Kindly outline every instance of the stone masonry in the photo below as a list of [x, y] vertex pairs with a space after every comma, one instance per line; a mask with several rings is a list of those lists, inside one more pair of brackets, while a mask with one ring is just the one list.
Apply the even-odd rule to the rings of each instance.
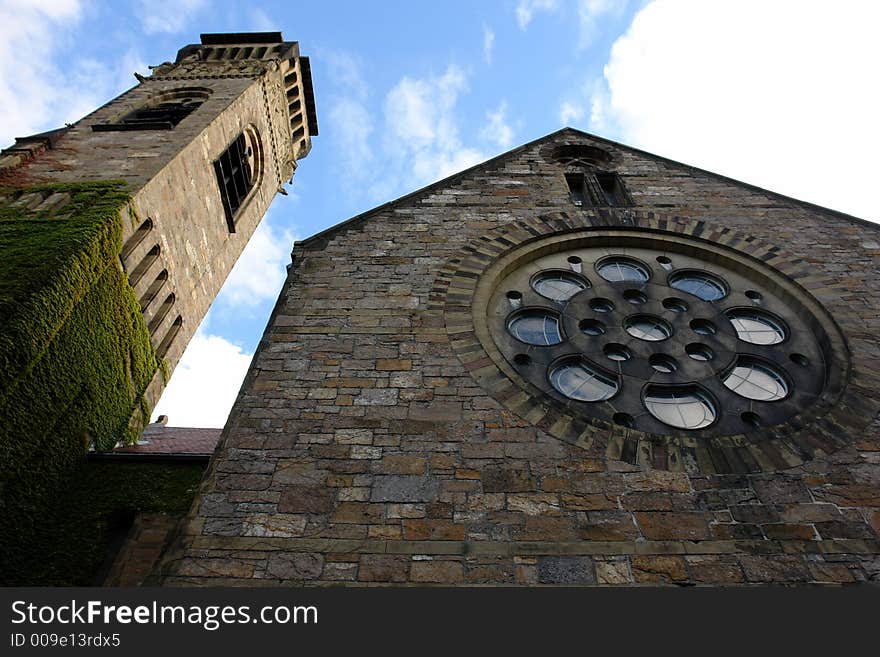
[[[292, 268], [189, 517], [161, 570], [166, 585], [430, 585], [740, 585], [778, 583], [847, 584], [880, 580], [880, 311], [880, 237], [877, 226], [574, 131], [565, 129], [296, 244]], [[719, 242], [737, 234], [738, 248], [748, 249], [751, 240], [784, 250], [809, 289], [838, 321], [849, 349], [852, 371], [834, 423], [823, 426], [826, 448], [758, 471], [740, 467], [656, 468], [649, 462], [627, 462], [611, 451], [598, 453], [555, 438], [545, 425], [514, 414], [471, 375], [466, 358], [454, 350], [443, 308], [450, 263], [484, 236], [530, 225], [537, 233], [608, 223], [711, 236]], [[559, 163], [547, 155], [556, 145], [591, 144], [610, 151], [635, 206], [610, 218], [573, 206]]]
[[[297, 42], [284, 42], [280, 33], [202, 35], [202, 42], [182, 48], [175, 61], [156, 66], [150, 77], [139, 77], [139, 84], [70, 126], [46, 134], [23, 138], [0, 154], [0, 182], [5, 186], [37, 185], [43, 183], [124, 180], [133, 197], [125, 213], [121, 263], [141, 304], [154, 346], [172, 373], [184, 350], [232, 268], [277, 193], [292, 176], [299, 160], [308, 154], [317, 131], [308, 59], [300, 56]], [[254, 185], [235, 217], [235, 233], [228, 228], [213, 163], [245, 128], [258, 134], [262, 152]], [[201, 105], [171, 129], [94, 130], [94, 126], [117, 122], [134, 110], [151, 105], [176, 92], [204, 99]], [[157, 371], [145, 395], [151, 408], [163, 390], [166, 376]], [[35, 198], [34, 205], [47, 200]]]

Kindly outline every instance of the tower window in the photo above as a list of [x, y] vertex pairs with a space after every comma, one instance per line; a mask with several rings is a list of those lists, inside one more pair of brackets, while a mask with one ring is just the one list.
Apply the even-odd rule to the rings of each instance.
[[583, 206], [587, 204], [597, 207], [620, 207], [633, 205], [618, 174], [611, 172], [566, 173], [566, 181], [568, 185], [572, 201], [577, 205]]
[[162, 130], [168, 130], [172, 129], [197, 108], [208, 98], [209, 92], [200, 88], [185, 88], [167, 92], [156, 97], [143, 106], [124, 115], [113, 122], [91, 125], [93, 131]]
[[258, 140], [252, 130], [247, 130], [238, 136], [214, 163], [214, 168], [217, 179], [226, 217], [230, 232], [235, 232], [235, 217], [251, 191], [255, 187], [260, 159]]

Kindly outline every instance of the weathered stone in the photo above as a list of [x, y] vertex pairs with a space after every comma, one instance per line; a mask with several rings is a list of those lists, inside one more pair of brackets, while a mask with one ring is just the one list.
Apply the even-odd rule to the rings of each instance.
[[333, 513], [331, 518], [332, 522], [339, 523], [345, 523], [368, 524], [374, 522], [381, 522], [383, 518], [383, 510], [382, 505], [356, 502], [342, 502], [337, 507]]
[[649, 556], [637, 555], [632, 557], [632, 570], [635, 581], [639, 583], [681, 583], [688, 581], [686, 562], [683, 557], [673, 556]]
[[430, 520], [408, 519], [403, 521], [403, 535], [406, 540], [464, 540], [465, 536], [465, 526], [445, 520]]
[[488, 468], [482, 472], [481, 478], [483, 491], [487, 493], [506, 492], [524, 492], [529, 491], [534, 487], [534, 482], [527, 472], [519, 470], [512, 470], [492, 468]]
[[543, 584], [593, 584], [597, 582], [592, 560], [588, 557], [566, 556], [564, 557], [539, 557], [537, 566], [538, 581]]
[[275, 553], [269, 556], [267, 567], [267, 574], [271, 577], [286, 580], [308, 580], [317, 579], [321, 574], [324, 563], [323, 555], [318, 554], [296, 553]]
[[277, 510], [281, 513], [328, 513], [333, 510], [336, 499], [336, 493], [335, 489], [319, 486], [294, 485], [285, 487], [282, 491]]
[[597, 582], [601, 585], [630, 585], [633, 581], [629, 563], [626, 559], [621, 559], [612, 561], [595, 561], [595, 566]]
[[420, 561], [412, 563], [410, 578], [413, 582], [450, 584], [462, 582], [464, 579], [464, 569], [462, 564], [458, 562], [446, 561]]
[[390, 475], [386, 476], [376, 476], [370, 501], [377, 502], [427, 502], [436, 500], [439, 496], [440, 486], [440, 481], [436, 477], [401, 475]]
[[711, 518], [706, 513], [692, 512], [666, 513], [662, 512], [635, 512], [635, 519], [645, 538], [651, 540], [707, 540], [712, 538], [708, 523]]
[[748, 581], [755, 582], [762, 582], [787, 581], [802, 582], [811, 580], [811, 575], [800, 557], [784, 555], [756, 556], [746, 555], [738, 558]]
[[406, 556], [365, 554], [361, 556], [358, 572], [358, 580], [368, 582], [405, 582], [408, 578], [410, 566], [410, 559]]

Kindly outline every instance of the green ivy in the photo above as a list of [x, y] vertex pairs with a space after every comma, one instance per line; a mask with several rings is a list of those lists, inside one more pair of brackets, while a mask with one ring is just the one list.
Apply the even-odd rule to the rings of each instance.
[[[147, 423], [149, 411], [142, 394], [159, 366], [138, 302], [119, 264], [123, 210], [130, 200], [123, 182], [102, 182], [52, 185], [0, 192], [0, 293], [0, 519], [0, 562], [7, 564], [23, 550], [34, 549], [32, 543], [45, 516], [45, 509], [55, 500], [62, 482], [77, 470], [90, 443], [107, 450], [119, 441], [132, 442], [139, 430], [128, 425], [133, 413], [139, 410], [141, 424]], [[15, 202], [31, 192], [68, 194], [71, 200], [53, 211], [28, 210]]]

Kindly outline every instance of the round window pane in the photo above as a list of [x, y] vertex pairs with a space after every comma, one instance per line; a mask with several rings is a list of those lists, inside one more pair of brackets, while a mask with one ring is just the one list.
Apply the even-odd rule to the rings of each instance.
[[573, 273], [561, 271], [544, 271], [535, 276], [532, 281], [532, 287], [537, 293], [549, 299], [560, 302], [568, 300], [580, 291], [588, 287], [587, 281]]
[[653, 386], [648, 388], [644, 400], [645, 407], [657, 419], [666, 424], [679, 429], [699, 429], [707, 427], [715, 421], [717, 414], [715, 407], [707, 395], [694, 386], [666, 387], [660, 388]]
[[767, 314], [748, 309], [738, 310], [734, 309], [728, 312], [727, 315], [741, 340], [749, 343], [761, 345], [771, 345], [780, 343], [786, 339], [786, 331], [782, 324]]
[[528, 344], [540, 346], [546, 346], [558, 344], [563, 341], [559, 324], [559, 318], [555, 314], [545, 311], [536, 310], [519, 313], [508, 322], [508, 330], [517, 339]]
[[597, 271], [601, 277], [610, 282], [631, 282], [640, 283], [647, 282], [650, 277], [648, 270], [642, 265], [634, 260], [626, 258], [609, 258], [600, 262], [597, 268]]
[[618, 390], [618, 384], [616, 380], [594, 369], [581, 361], [567, 361], [551, 369], [549, 376], [550, 381], [554, 388], [565, 396], [578, 401], [593, 402], [605, 400], [613, 396]]
[[624, 326], [627, 332], [634, 337], [648, 341], [659, 341], [667, 339], [672, 335], [672, 329], [666, 322], [659, 318], [646, 315], [640, 315], [626, 319]]
[[670, 277], [669, 282], [670, 286], [677, 289], [695, 296], [705, 301], [716, 301], [726, 296], [727, 292], [727, 288], [721, 279], [713, 275], [703, 272], [681, 272]]
[[739, 358], [732, 370], [724, 377], [723, 382], [725, 386], [734, 392], [746, 398], [758, 401], [777, 401], [783, 399], [787, 396], [789, 389], [785, 379], [776, 369], [767, 364], [747, 358]]

